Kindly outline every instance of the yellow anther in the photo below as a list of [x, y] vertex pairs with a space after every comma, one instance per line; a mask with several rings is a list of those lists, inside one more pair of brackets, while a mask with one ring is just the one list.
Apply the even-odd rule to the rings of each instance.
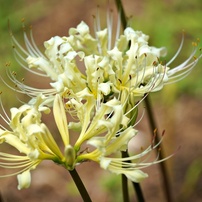
[[192, 42], [192, 46], [195, 46], [195, 48], [198, 44], [196, 42]]

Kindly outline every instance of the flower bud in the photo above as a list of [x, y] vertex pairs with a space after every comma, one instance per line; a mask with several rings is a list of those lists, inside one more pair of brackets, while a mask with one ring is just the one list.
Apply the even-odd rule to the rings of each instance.
[[64, 154], [65, 152], [66, 165], [68, 170], [73, 170], [74, 168], [76, 154], [74, 149], [71, 145], [67, 145], [65, 148]]

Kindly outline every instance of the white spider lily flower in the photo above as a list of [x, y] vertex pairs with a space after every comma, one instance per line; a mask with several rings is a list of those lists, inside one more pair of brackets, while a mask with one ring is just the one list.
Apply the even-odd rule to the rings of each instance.
[[113, 138], [109, 139], [102, 137], [94, 137], [87, 142], [89, 144], [97, 148], [91, 152], [79, 155], [77, 158], [79, 160], [84, 159], [94, 161], [98, 163], [102, 168], [111, 172], [118, 175], [123, 174], [129, 179], [135, 182], [139, 183], [144, 179], [148, 177], [148, 174], [142, 171], [142, 169], [161, 162], [164, 161], [173, 156], [173, 154], [169, 156], [164, 159], [159, 159], [158, 154], [155, 159], [151, 160], [152, 151], [159, 147], [160, 143], [162, 142], [163, 138], [155, 145], [153, 143], [147, 148], [145, 150], [141, 148], [140, 152], [134, 155], [134, 154], [128, 157], [119, 157], [120, 153], [117, 152], [122, 151], [126, 151], [129, 141], [136, 136], [138, 132], [133, 127], [129, 127], [124, 130], [120, 130]]
[[[6, 143], [18, 150], [20, 154], [11, 154], [4, 152], [0, 152], [0, 167], [8, 169], [17, 170], [17, 171], [4, 175], [0, 175], [0, 177], [6, 177], [10, 176], [17, 175], [18, 181], [18, 189], [28, 188], [31, 182], [31, 178], [30, 171], [34, 169], [44, 160], [51, 160], [57, 163], [62, 165], [69, 170], [72, 165], [72, 156], [69, 154], [71, 149], [68, 141], [68, 133], [66, 134], [60, 129], [65, 127], [63, 123], [61, 126], [61, 120], [65, 120], [63, 108], [59, 109], [60, 115], [54, 112], [55, 119], [57, 119], [57, 125], [63, 139], [65, 147], [64, 153], [60, 151], [59, 147], [45, 124], [41, 122], [41, 111], [50, 112], [44, 106], [41, 110], [40, 104], [44, 101], [39, 97], [35, 101], [35, 103], [32, 99], [32, 104], [25, 104], [18, 108], [11, 108], [11, 118], [7, 115], [1, 103], [3, 114], [1, 114], [1, 117], [11, 130], [0, 124], [0, 143]], [[65, 134], [67, 137], [64, 138]]]
[[[50, 160], [65, 167], [66, 169], [71, 170], [78, 164], [89, 159], [79, 157], [79, 154], [82, 153], [83, 148], [87, 141], [95, 137], [103, 136], [106, 142], [106, 146], [113, 141], [118, 136], [121, 129], [124, 128], [124, 124], [130, 120], [123, 114], [122, 106], [120, 102], [115, 98], [105, 103], [101, 103], [97, 106], [92, 96], [86, 97], [85, 101], [71, 95], [66, 104], [60, 95], [56, 94], [54, 99], [53, 108], [54, 119], [60, 135], [64, 144], [64, 150], [62, 152], [49, 129], [41, 120], [42, 116], [42, 112], [49, 112], [45, 107], [40, 105], [45, 101], [41, 97], [37, 97], [37, 99], [32, 99], [31, 104], [25, 104], [18, 108], [11, 108], [11, 119], [6, 113], [1, 102], [1, 104], [3, 111], [1, 117], [10, 129], [7, 129], [5, 126], [1, 125], [0, 130], [0, 144], [6, 143], [15, 148], [20, 154], [11, 154], [8, 152], [0, 152], [0, 167], [8, 169], [18, 170], [6, 175], [0, 175], [0, 177], [5, 177], [14, 175], [18, 175], [18, 189], [28, 188], [31, 182], [31, 178], [30, 171], [35, 169], [43, 160]], [[77, 119], [73, 125], [79, 122], [80, 128], [79, 132], [80, 134], [73, 147], [70, 143], [70, 131], [66, 115], [66, 111], [68, 111]], [[125, 139], [111, 149], [107, 148], [108, 152], [113, 152], [112, 149], [119, 150], [127, 144], [127, 139], [132, 137], [135, 133], [130, 133], [130, 135], [123, 136]]]
[[[6, 123], [10, 126], [11, 131], [1, 125], [0, 132], [0, 143], [7, 143], [19, 151], [20, 155], [0, 152], [0, 167], [8, 169], [17, 169], [18, 171], [5, 175], [1, 175], [0, 177], [4, 177], [17, 175], [18, 181], [18, 189], [29, 188], [31, 181], [31, 176], [30, 171], [35, 169], [43, 160], [50, 160], [70, 170], [74, 169], [76, 165], [89, 160], [96, 162], [104, 169], [117, 174], [123, 174], [135, 182], [139, 182], [148, 176], [141, 169], [162, 160], [157, 160], [147, 163], [141, 161], [143, 157], [150, 153], [155, 147], [157, 147], [160, 143], [155, 146], [151, 146], [137, 154], [127, 158], [121, 158], [116, 156], [121, 151], [125, 151], [128, 146], [128, 142], [138, 134], [134, 128], [131, 119], [135, 119], [130, 113], [138, 106], [133, 104], [133, 100], [129, 100], [125, 108], [121, 101], [115, 98], [102, 102], [96, 102], [92, 94], [88, 94], [84, 97], [80, 97], [72, 92], [69, 92], [69, 99], [64, 98], [64, 101], [59, 93], [55, 95], [53, 105], [53, 114], [57, 128], [64, 144], [64, 150], [62, 152], [52, 134], [44, 123], [41, 122], [41, 116], [43, 111], [48, 112], [44, 105], [40, 106], [44, 101], [41, 96], [36, 99], [32, 99], [31, 104], [27, 104], [23, 105], [19, 108], [11, 108], [11, 117], [10, 119], [3, 108], [4, 117], [2, 114], [1, 116]], [[78, 138], [73, 146], [70, 144], [71, 130], [76, 128], [79, 134]], [[66, 112], [70, 113], [74, 119], [72, 124], [69, 124], [66, 116]], [[122, 99], [127, 99], [127, 94], [125, 90]]]
[[[82, 52], [77, 52], [73, 50], [67, 40], [63, 37], [53, 37], [49, 40], [43, 43], [46, 49], [44, 56], [37, 47], [33, 39], [32, 32], [31, 33], [31, 41], [29, 41], [27, 36], [24, 31], [24, 37], [27, 50], [21, 47], [21, 46], [14, 37], [12, 34], [13, 47], [16, 59], [22, 67], [31, 72], [39, 76], [44, 77], [50, 77], [51, 81], [50, 85], [54, 88], [48, 89], [39, 89], [32, 87], [26, 85], [17, 80], [16, 75], [8, 71], [8, 75], [10, 79], [14, 82], [19, 89], [14, 89], [16, 91], [30, 95], [31, 97], [36, 96], [41, 93], [48, 95], [53, 95], [57, 92], [64, 92], [68, 88], [74, 89], [75, 92], [82, 90], [86, 87], [85, 82], [85, 77], [78, 69], [76, 62], [77, 58], [83, 58]], [[37, 69], [37, 71], [34, 70]]]
[[[118, 19], [116, 36], [114, 44], [112, 40], [112, 17], [108, 14], [107, 28], [101, 30], [99, 16], [95, 21], [95, 32], [94, 36], [90, 33], [90, 29], [86, 23], [82, 21], [76, 28], [69, 28], [69, 36], [60, 37], [58, 36], [53, 37], [44, 43], [45, 49], [45, 55], [40, 52], [35, 43], [31, 32], [30, 40], [24, 31], [24, 37], [26, 49], [22, 48], [12, 34], [12, 38], [15, 56], [20, 65], [29, 71], [38, 75], [50, 77], [51, 81], [50, 84], [52, 88], [48, 89], [39, 89], [22, 84], [13, 74], [8, 72], [10, 78], [19, 88], [19, 92], [25, 93], [33, 97], [41, 93], [49, 96], [58, 93], [64, 94], [71, 89], [75, 93], [86, 92], [86, 90], [94, 96], [94, 98], [100, 100], [111, 94], [118, 94], [124, 89], [136, 96], [141, 96], [147, 93], [161, 90], [164, 85], [172, 83], [182, 79], [190, 73], [201, 57], [201, 53], [198, 57], [195, 56], [197, 49], [197, 44], [192, 52], [185, 62], [175, 67], [170, 66], [173, 61], [177, 58], [182, 49], [184, 38], [183, 36], [179, 49], [173, 58], [165, 64], [161, 63], [159, 58], [166, 56], [166, 51], [165, 47], [157, 48], [149, 45], [149, 36], [140, 31], [135, 31], [132, 27], [127, 27], [121, 34], [120, 29], [120, 19]], [[83, 66], [86, 73], [83, 73], [82, 68]]]

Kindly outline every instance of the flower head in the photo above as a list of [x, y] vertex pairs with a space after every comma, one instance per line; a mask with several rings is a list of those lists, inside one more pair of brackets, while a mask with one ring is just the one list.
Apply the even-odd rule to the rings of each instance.
[[[18, 150], [20, 154], [11, 154], [0, 151], [0, 167], [19, 170], [5, 176], [18, 175], [18, 189], [30, 187], [31, 179], [30, 171], [34, 169], [44, 160], [50, 160], [70, 170], [74, 169], [76, 165], [89, 160], [100, 164], [102, 168], [117, 174], [123, 174], [136, 183], [149, 176], [141, 170], [153, 164], [161, 162], [158, 158], [150, 162], [146, 162], [146, 156], [150, 154], [154, 148], [158, 147], [160, 143], [151, 146], [137, 154], [126, 158], [119, 157], [120, 151], [125, 151], [130, 140], [136, 136], [138, 132], [134, 127], [137, 123], [138, 106], [148, 93], [162, 89], [164, 85], [180, 80], [192, 70], [201, 56], [192, 60], [197, 50], [196, 46], [188, 59], [178, 66], [172, 69], [169, 66], [182, 49], [183, 39], [179, 49], [174, 57], [166, 64], [161, 63], [159, 58], [166, 55], [166, 49], [149, 46], [149, 37], [140, 31], [136, 31], [130, 27], [126, 28], [122, 34], [120, 34], [119, 22], [115, 41], [112, 44], [112, 21], [108, 19], [108, 25], [106, 29], [101, 29], [95, 22], [95, 36], [91, 35], [88, 25], [83, 21], [75, 28], [69, 29], [69, 36], [60, 37], [56, 36], [45, 42], [45, 54], [41, 53], [35, 44], [31, 33], [31, 40], [28, 40], [27, 35], [24, 31], [26, 49], [22, 48], [12, 34], [12, 38], [15, 56], [20, 65], [29, 71], [41, 77], [47, 77], [51, 78], [50, 89], [39, 89], [25, 85], [16, 79], [16, 75], [8, 71], [9, 78], [16, 84], [18, 92], [27, 94], [32, 98], [29, 103], [25, 104], [18, 108], [11, 108], [11, 118], [6, 114], [4, 108], [1, 117], [8, 125], [9, 129], [1, 125], [0, 130], [0, 143], [6, 143]], [[54, 139], [55, 132], [51, 132], [41, 118], [44, 113], [48, 113], [52, 110], [57, 128], [63, 143], [62, 150]], [[72, 129], [78, 133], [78, 138], [73, 144], [71, 140]], [[66, 114], [71, 115], [72, 120], [68, 121]], [[85, 67], [84, 74], [81, 70], [80, 66]]]
[[[18, 150], [20, 154], [11, 154], [0, 152], [0, 167], [11, 169], [17, 169], [17, 171], [7, 175], [1, 176], [0, 177], [12, 176], [13, 175], [18, 175], [18, 181], [19, 183], [18, 188], [20, 189], [29, 187], [31, 180], [31, 176], [29, 172], [34, 169], [44, 160], [52, 160], [61, 164], [66, 164], [64, 156], [57, 145], [53, 137], [45, 124], [41, 122], [41, 109], [40, 104], [42, 101], [41, 97], [39, 97], [34, 104], [25, 104], [18, 108], [11, 108], [11, 119], [5, 112], [5, 119], [2, 114], [1, 116], [11, 129], [8, 129], [1, 125], [0, 132], [0, 143], [6, 143]], [[44, 112], [49, 112], [48, 108], [43, 107], [42, 110]]]
[[[41, 93], [52, 96], [56, 93], [64, 94], [65, 92], [70, 90], [83, 96], [87, 92], [93, 95], [96, 100], [103, 99], [113, 94], [119, 94], [125, 89], [135, 97], [143, 96], [144, 94], [162, 89], [164, 85], [175, 82], [185, 77], [193, 68], [201, 57], [195, 57], [197, 49], [197, 43], [194, 43], [194, 50], [185, 62], [171, 69], [170, 65], [176, 58], [182, 49], [184, 37], [176, 54], [170, 61], [164, 64], [159, 60], [166, 55], [166, 51], [165, 47], [157, 48], [149, 45], [149, 36], [140, 31], [136, 31], [128, 26], [121, 35], [119, 25], [114, 44], [112, 42], [112, 23], [109, 19], [107, 28], [103, 29], [98, 26], [99, 22], [95, 23], [95, 37], [90, 33], [90, 29], [86, 23], [82, 21], [76, 28], [69, 28], [69, 36], [60, 37], [56, 36], [45, 42], [44, 41], [45, 51], [45, 55], [40, 52], [34, 42], [32, 34], [30, 42], [26, 33], [24, 35], [26, 50], [22, 48], [12, 35], [12, 39], [14, 46], [14, 51], [17, 61], [26, 69], [40, 76], [46, 76], [51, 78], [51, 89], [38, 89], [30, 87], [20, 83], [11, 73], [10, 79], [19, 87], [19, 92], [25, 93], [31, 96], [36, 96]], [[81, 71], [83, 65], [85, 68], [85, 73]]]
[[[13, 154], [0, 152], [0, 167], [17, 170], [17, 171], [7, 175], [0, 176], [3, 177], [17, 175], [18, 181], [18, 189], [29, 188], [31, 181], [31, 176], [30, 171], [36, 168], [43, 160], [50, 160], [70, 170], [74, 169], [76, 165], [89, 160], [100, 164], [101, 167], [114, 173], [119, 174], [125, 174], [129, 179], [138, 182], [148, 176], [141, 169], [154, 163], [158, 163], [158, 160], [150, 163], [140, 162], [143, 156], [151, 152], [153, 148], [150, 147], [136, 155], [126, 158], [121, 158], [117, 156], [121, 151], [125, 151], [130, 140], [137, 135], [137, 130], [130, 124], [131, 120], [125, 111], [121, 102], [115, 98], [105, 102], [99, 103], [95, 103], [91, 96], [87, 96], [85, 100], [73, 95], [67, 100], [56, 93], [54, 100], [53, 107], [53, 111], [55, 122], [64, 145], [62, 150], [54, 138], [55, 133], [51, 132], [45, 124], [41, 121], [42, 113], [49, 112], [49, 107], [40, 107], [43, 102], [43, 97], [38, 97], [31, 100], [33, 101], [18, 108], [11, 108], [11, 118], [6, 114], [1, 116], [11, 129], [8, 129], [1, 125], [0, 132], [0, 143], [7, 143], [17, 150], [20, 154]], [[73, 129], [79, 133], [78, 138], [74, 144], [71, 143], [71, 135]], [[66, 112], [72, 115], [73, 120], [68, 123]], [[125, 163], [130, 159], [132, 163]], [[135, 159], [136, 163], [133, 162]]]

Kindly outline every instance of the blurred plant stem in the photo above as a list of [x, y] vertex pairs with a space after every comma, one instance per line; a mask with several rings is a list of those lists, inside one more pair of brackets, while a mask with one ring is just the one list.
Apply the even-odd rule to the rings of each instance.
[[0, 202], [4, 202], [1, 192], [0, 193]]
[[[129, 198], [128, 187], [128, 181], [126, 176], [124, 175], [122, 175], [122, 188], [123, 198], [123, 202], [129, 202]], [[124, 153], [123, 151], [122, 154]]]
[[82, 181], [80, 177], [75, 169], [72, 170], [68, 172], [70, 173], [70, 174], [75, 183], [75, 186], [76, 184], [78, 190], [79, 190], [81, 196], [84, 202], [92, 202], [92, 201]]
[[[168, 202], [172, 202], [173, 201], [172, 198], [168, 176], [164, 160], [163, 162], [159, 164], [160, 166], [162, 176], [164, 185], [164, 193]], [[149, 122], [152, 133], [150, 134], [153, 134], [153, 132], [157, 127], [153, 114], [152, 108], [149, 100], [149, 96], [148, 96], [143, 100], [145, 100], [146, 110], [147, 108], [148, 118]], [[123, 6], [122, 1], [120, 0], [115, 0], [117, 8], [118, 8], [120, 14], [122, 25], [124, 29], [127, 27], [127, 20]], [[141, 188], [139, 184], [137, 183], [133, 183], [134, 188], [137, 194], [137, 196], [139, 201], [144, 201], [144, 200]], [[163, 159], [164, 157], [163, 150], [161, 146], [161, 151], [159, 155], [159, 159]], [[122, 178], [122, 184], [127, 187], [126, 182], [127, 184], [127, 180], [123, 180], [123, 176]], [[157, 131], [157, 136], [155, 140], [157, 142], [159, 142], [159, 135]], [[122, 156], [124, 155], [128, 155], [127, 151], [126, 154], [123, 154], [122, 152]], [[125, 187], [123, 190], [125, 192], [127, 191]], [[125, 193], [124, 195], [126, 195]]]
[[[123, 200], [125, 202], [129, 202], [128, 184], [128, 181], [126, 176], [124, 175], [122, 175], [122, 184]], [[145, 201], [144, 198], [142, 191], [142, 190], [139, 183], [132, 182], [134, 190], [135, 190], [137, 196], [138, 202], [143, 202]], [[122, 158], [125, 158], [129, 157], [128, 152], [126, 151], [124, 152], [122, 152]], [[126, 161], [129, 163], [132, 161]]]
[[120, 0], [115, 0], [116, 6], [119, 12], [119, 14], [120, 16], [123, 29], [125, 29], [127, 26], [127, 20], [123, 6], [122, 1]]
[[[115, 0], [116, 5], [119, 12], [119, 14], [120, 16], [123, 29], [125, 29], [127, 26], [127, 20], [123, 6], [122, 1], [120, 0]], [[125, 175], [122, 175], [122, 186], [123, 198], [124, 202], [129, 202], [128, 184], [128, 181]], [[144, 202], [144, 199], [141, 187], [139, 183], [132, 182], [134, 188], [137, 195], [138, 202]], [[122, 152], [122, 157], [129, 157], [128, 152], [126, 151], [124, 152]]]
[[[151, 134], [153, 134], [155, 129], [156, 131], [155, 143], [157, 144], [160, 140], [158, 130], [156, 130], [158, 128], [154, 118], [153, 113], [152, 106], [148, 95], [145, 99], [144, 99], [148, 116], [148, 118], [150, 126]], [[162, 161], [159, 165], [160, 167], [163, 180], [164, 188], [163, 190], [166, 198], [167, 202], [171, 202], [173, 201], [171, 192], [170, 187], [170, 183], [168, 177], [167, 169], [166, 168], [165, 161]], [[158, 151], [158, 147], [156, 150], [158, 153], [159, 157], [159, 159], [163, 159], [165, 155], [164, 156], [164, 151], [161, 144], [161, 152], [159, 152]]]

